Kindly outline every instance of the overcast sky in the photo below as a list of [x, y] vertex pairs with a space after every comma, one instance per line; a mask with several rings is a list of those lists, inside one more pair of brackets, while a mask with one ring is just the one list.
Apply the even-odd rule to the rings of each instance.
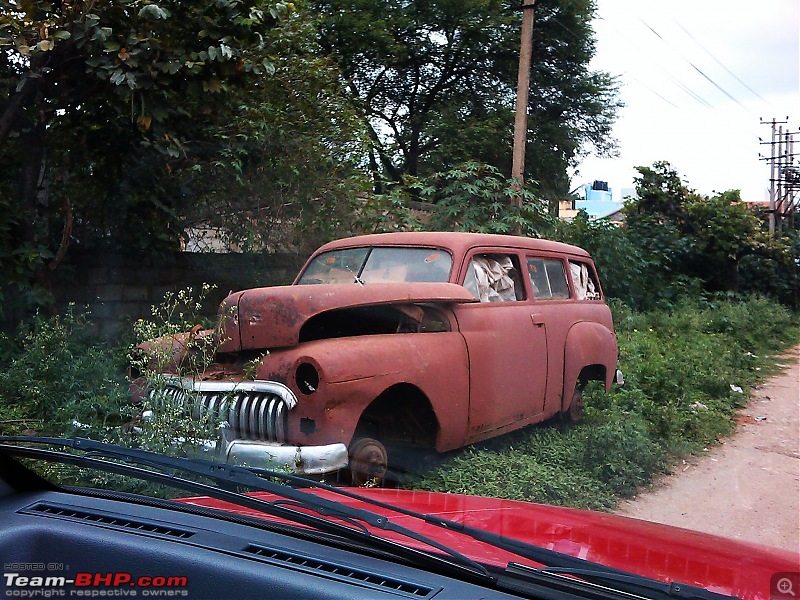
[[769, 141], [772, 130], [759, 120], [789, 120], [785, 127], [797, 132], [800, 124], [800, 0], [597, 0], [598, 12], [594, 23], [598, 51], [591, 68], [606, 71], [620, 79], [623, 107], [612, 133], [619, 142], [619, 157], [612, 159], [586, 158], [573, 178], [573, 187], [594, 180], [608, 180], [616, 200], [621, 200], [620, 189], [633, 187], [634, 167], [662, 160], [669, 161], [694, 190], [704, 194], [740, 188], [744, 200], [767, 200], [770, 170], [758, 154], [769, 155], [769, 147], [759, 145], [759, 137]]

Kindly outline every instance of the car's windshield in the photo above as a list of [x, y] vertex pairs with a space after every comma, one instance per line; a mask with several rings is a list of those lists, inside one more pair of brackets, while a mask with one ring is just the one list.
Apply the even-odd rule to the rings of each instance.
[[317, 255], [308, 265], [297, 280], [297, 284], [367, 283], [406, 282], [448, 282], [452, 265], [452, 258], [448, 252], [433, 248], [407, 247], [359, 247], [325, 252]]

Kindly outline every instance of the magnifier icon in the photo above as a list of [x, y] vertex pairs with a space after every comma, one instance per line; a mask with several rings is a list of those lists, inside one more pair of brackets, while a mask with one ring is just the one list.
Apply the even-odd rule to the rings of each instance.
[[776, 583], [776, 588], [779, 593], [796, 597], [796, 595], [793, 589], [793, 584], [792, 579], [785, 577], [779, 579]]

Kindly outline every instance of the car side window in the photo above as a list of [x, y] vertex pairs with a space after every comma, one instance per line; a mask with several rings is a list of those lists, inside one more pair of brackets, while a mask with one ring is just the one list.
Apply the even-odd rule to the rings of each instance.
[[570, 293], [563, 262], [558, 259], [550, 259], [529, 257], [527, 260], [528, 268], [528, 272], [534, 292], [534, 299], [566, 299], [570, 297]]
[[594, 272], [587, 264], [570, 260], [570, 271], [577, 300], [600, 300], [601, 298], [599, 287], [596, 282]]
[[491, 253], [493, 254], [477, 254], [472, 257], [465, 278], [463, 286], [482, 302], [499, 302], [520, 301], [526, 299], [525, 289], [519, 274], [518, 259], [513, 255]]

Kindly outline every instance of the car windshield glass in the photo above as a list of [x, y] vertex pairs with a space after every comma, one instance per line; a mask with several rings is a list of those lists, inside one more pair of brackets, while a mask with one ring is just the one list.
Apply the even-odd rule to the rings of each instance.
[[452, 259], [449, 253], [438, 249], [414, 247], [362, 247], [338, 250], [322, 253], [312, 260], [297, 281], [298, 284], [342, 283], [419, 282], [448, 282], [452, 265]]

